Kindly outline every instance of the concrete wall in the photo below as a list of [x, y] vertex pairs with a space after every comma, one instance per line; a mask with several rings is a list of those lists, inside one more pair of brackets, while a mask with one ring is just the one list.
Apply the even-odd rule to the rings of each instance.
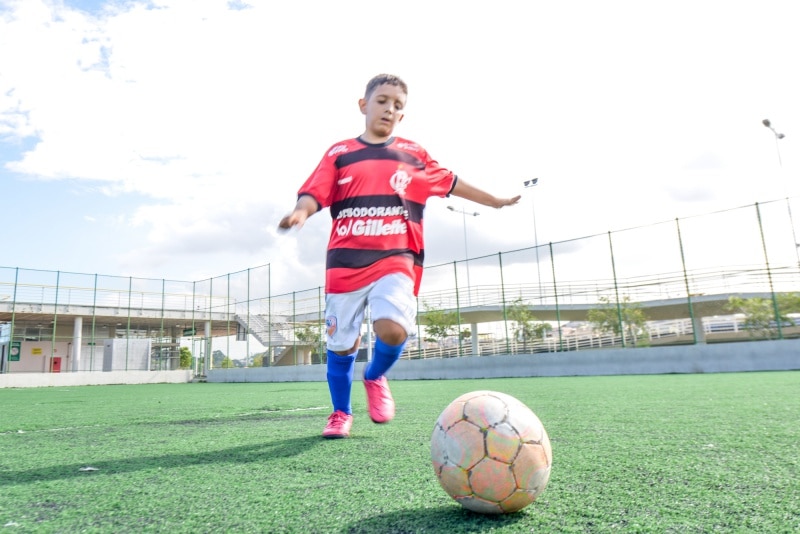
[[151, 349], [152, 343], [152, 339], [108, 339], [103, 341], [103, 371], [114, 371], [137, 370], [146, 371], [150, 369]]
[[[390, 371], [390, 378], [400, 380], [489, 378], [512, 377], [614, 375], [800, 370], [800, 339], [774, 341], [765, 341], [625, 349], [601, 349], [573, 352], [526, 355], [474, 357], [401, 361]], [[31, 387], [161, 383], [187, 383], [193, 379], [191, 370], [170, 371], [131, 371], [40, 373], [12, 373], [0, 374], [0, 387]], [[270, 382], [325, 381], [326, 365], [304, 365], [283, 367], [215, 369], [208, 372], [207, 382]], [[356, 366], [355, 376], [360, 378], [364, 364], [359, 362]]]
[[178, 370], [176, 371], [123, 371], [101, 372], [73, 372], [51, 373], [14, 373], [0, 374], [0, 388], [47, 387], [82, 386], [89, 385], [136, 384], [159, 383], [189, 383], [193, 377], [192, 370]]
[[49, 373], [51, 364], [53, 357], [58, 357], [62, 358], [62, 370], [68, 369], [70, 348], [70, 343], [65, 341], [54, 342], [48, 341], [22, 341], [20, 348], [20, 361], [7, 361], [7, 368], [10, 373], [28, 372], [43, 373]]
[[[497, 356], [399, 361], [389, 373], [391, 379], [407, 380], [422, 379], [455, 379], [550, 376], [575, 376], [698, 373], [791, 370], [800, 370], [800, 339], [763, 341], [660, 347], [617, 349], [603, 349], [558, 353], [548, 353], [529, 355]], [[268, 382], [325, 381], [326, 365], [309, 365], [293, 367], [242, 368], [210, 370], [207, 382]], [[356, 363], [355, 377], [361, 377], [363, 363]]]
[[[58, 341], [54, 343], [50, 341], [22, 341], [20, 348], [20, 361], [6, 361], [8, 373], [49, 373], [53, 357], [62, 357], [61, 372], [68, 372], [72, 370], [73, 360], [72, 342], [64, 341]], [[83, 344], [81, 348], [80, 371], [98, 371], [102, 369], [104, 362], [104, 347], [100, 345], [93, 345]]]

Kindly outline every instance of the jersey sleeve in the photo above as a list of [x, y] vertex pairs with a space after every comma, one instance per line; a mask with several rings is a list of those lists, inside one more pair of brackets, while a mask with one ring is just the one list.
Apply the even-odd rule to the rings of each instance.
[[338, 172], [335, 164], [336, 156], [331, 148], [323, 157], [315, 169], [303, 184], [298, 191], [298, 197], [304, 195], [308, 195], [315, 199], [321, 208], [329, 207], [333, 200], [333, 195]]
[[451, 171], [439, 165], [437, 161], [431, 158], [427, 151], [425, 154], [425, 173], [428, 179], [430, 186], [430, 196], [434, 196], [445, 197], [449, 195], [454, 187], [458, 177]]

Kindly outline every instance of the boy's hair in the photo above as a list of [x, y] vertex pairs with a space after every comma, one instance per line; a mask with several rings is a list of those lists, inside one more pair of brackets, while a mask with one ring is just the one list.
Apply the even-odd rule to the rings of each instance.
[[395, 86], [399, 86], [406, 95], [408, 94], [407, 84], [402, 79], [397, 76], [389, 74], [379, 74], [371, 79], [366, 86], [365, 95], [365, 99], [368, 99], [375, 89], [381, 85], [387, 84]]

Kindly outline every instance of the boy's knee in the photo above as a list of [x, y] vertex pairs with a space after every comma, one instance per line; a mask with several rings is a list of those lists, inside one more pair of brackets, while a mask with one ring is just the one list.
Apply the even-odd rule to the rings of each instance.
[[394, 346], [402, 344], [407, 339], [407, 333], [404, 328], [398, 323], [389, 319], [379, 319], [374, 322], [373, 327], [377, 337], [387, 345], [394, 345]]
[[361, 335], [359, 335], [356, 340], [354, 344], [350, 349], [343, 351], [334, 351], [334, 353], [340, 356], [348, 356], [354, 354], [358, 349], [360, 345], [361, 337]]

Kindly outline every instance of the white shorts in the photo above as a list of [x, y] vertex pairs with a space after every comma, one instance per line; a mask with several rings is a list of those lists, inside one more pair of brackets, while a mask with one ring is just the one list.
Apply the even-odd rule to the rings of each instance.
[[361, 332], [367, 304], [370, 308], [370, 318], [373, 322], [379, 319], [389, 319], [399, 324], [405, 329], [407, 334], [411, 334], [416, 328], [416, 311], [417, 303], [414, 294], [414, 283], [407, 275], [394, 273], [382, 277], [376, 281], [358, 290], [346, 293], [326, 294], [326, 315], [327, 349], [337, 352], [351, 349]]

